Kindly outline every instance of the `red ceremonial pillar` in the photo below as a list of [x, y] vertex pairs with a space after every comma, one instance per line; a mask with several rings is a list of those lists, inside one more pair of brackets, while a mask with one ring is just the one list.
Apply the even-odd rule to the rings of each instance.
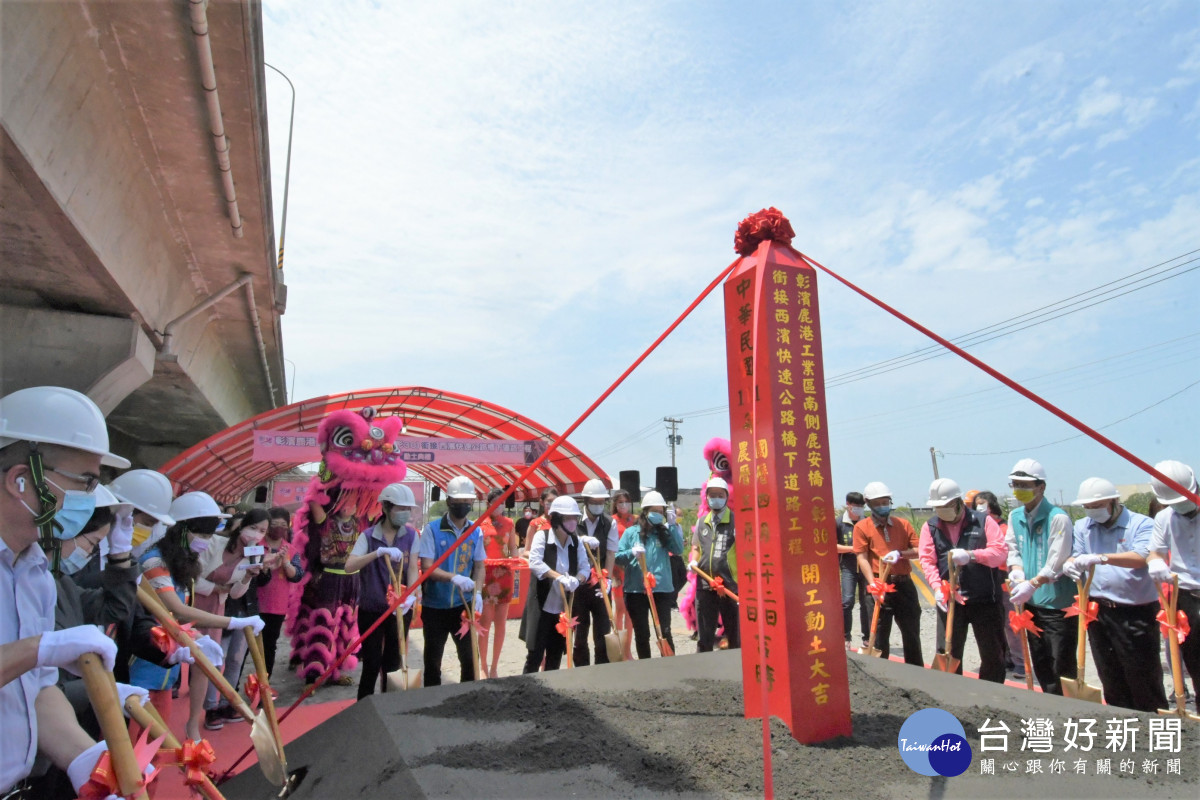
[[[740, 225], [736, 244], [744, 257], [724, 284], [734, 500], [745, 706], [746, 717], [778, 716], [801, 743], [813, 743], [852, 733], [841, 605], [840, 576], [836, 548], [835, 507], [832, 494], [816, 274], [790, 246], [792, 228], [779, 212], [771, 208], [751, 216]], [[768, 708], [763, 709], [763, 681]]]

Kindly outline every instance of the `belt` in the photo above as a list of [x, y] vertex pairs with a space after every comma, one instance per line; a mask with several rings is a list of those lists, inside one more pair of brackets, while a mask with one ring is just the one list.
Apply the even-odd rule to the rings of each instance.
[[894, 583], [899, 583], [911, 580], [911, 574], [900, 574], [898, 575], [889, 575], [888, 581]]
[[1102, 607], [1113, 609], [1118, 608], [1136, 609], [1143, 608], [1147, 608], [1151, 606], [1158, 605], [1157, 601], [1139, 604], [1123, 603], [1116, 602], [1105, 598], [1093, 597], [1092, 600]]

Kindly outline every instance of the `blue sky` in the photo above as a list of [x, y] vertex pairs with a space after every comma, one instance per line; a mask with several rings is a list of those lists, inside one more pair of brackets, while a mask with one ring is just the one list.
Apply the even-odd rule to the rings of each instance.
[[[732, 233], [744, 215], [772, 204], [788, 215], [797, 233], [794, 246], [947, 337], [1010, 319], [1165, 261], [1161, 283], [1072, 314], [1073, 303], [1043, 324], [980, 344], [972, 352], [1094, 426], [1106, 425], [1160, 402], [1104, 432], [1150, 462], [1174, 457], [1200, 466], [1200, 433], [1196, 413], [1200, 376], [1200, 270], [1179, 255], [1200, 249], [1200, 19], [1194, 3], [636, 3], [390, 3], [265, 0], [266, 60], [288, 74], [298, 90], [285, 270], [289, 289], [284, 352], [295, 364], [295, 398], [384, 385], [425, 385], [485, 398], [561, 431], [733, 260]], [[966, 487], [1000, 489], [1013, 462], [1027, 454], [1047, 465], [1051, 493], [1072, 499], [1081, 479], [1100, 474], [1122, 484], [1145, 481], [1139, 470], [1085, 438], [1053, 444], [1076, 431], [952, 356], [830, 387], [827, 397], [835, 494], [883, 479], [901, 502], [921, 502], [932, 477], [929, 446], [941, 451], [940, 471]], [[728, 431], [721, 301], [715, 294], [571, 438], [610, 472], [640, 468], [645, 483], [669, 460], [663, 416], [681, 416], [680, 484], [695, 487], [707, 476], [700, 447]], [[826, 376], [833, 377], [918, 350], [929, 342], [829, 279], [820, 280]], [[285, 81], [268, 72], [274, 184], [280, 210], [289, 97]]]

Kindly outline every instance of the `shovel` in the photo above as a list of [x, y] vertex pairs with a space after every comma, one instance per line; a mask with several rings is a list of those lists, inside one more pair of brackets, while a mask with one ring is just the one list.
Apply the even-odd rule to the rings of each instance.
[[[394, 682], [399, 684], [402, 690], [407, 690], [413, 688], [421, 688], [423, 684], [423, 670], [410, 671], [409, 664], [407, 640], [402, 609], [398, 607], [395, 613], [396, 617], [402, 660], [402, 664], [398, 680], [393, 679], [394, 673], [390, 674], [388, 679], [390, 684]], [[393, 589], [397, 591], [402, 590], [389, 558], [385, 560], [387, 565]]]
[[573, 668], [573, 627], [569, 624], [572, 617], [573, 601], [573, 594], [569, 596], [562, 584], [557, 584], [561, 595], [565, 613], [568, 621], [566, 628], [566, 653], [567, 669]]
[[1094, 566], [1089, 569], [1085, 582], [1076, 581], [1078, 592], [1077, 596], [1079, 624], [1077, 655], [1077, 674], [1075, 678], [1060, 677], [1060, 683], [1064, 696], [1089, 702], [1102, 703], [1102, 690], [1085, 682], [1085, 668], [1088, 616], [1088, 606], [1091, 586], [1094, 575]]
[[286, 758], [268, 678], [266, 665], [261, 643], [250, 627], [243, 630], [255, 666], [262, 708], [256, 716], [252, 725], [250, 735], [257, 748], [259, 739], [264, 739], [275, 748], [279, 760], [263, 764], [264, 773], [278, 766], [278, 774], [269, 774], [265, 775], [272, 784], [282, 786], [286, 784], [287, 776]]
[[[133, 695], [128, 700], [126, 706], [129, 716], [141, 726], [150, 731], [150, 736], [156, 739], [162, 738], [167, 747], [177, 752], [182, 746], [178, 739], [171, 733], [153, 706], [142, 706], [139, 696]], [[223, 796], [212, 782], [208, 775], [201, 773], [201, 781], [195, 785], [201, 794], [208, 800], [224, 800]], [[186, 773], [188, 769], [187, 765], [180, 763], [179, 768]]]
[[[601, 584], [600, 591], [610, 622], [611, 631], [604, 636], [606, 652], [610, 663], [624, 661], [624, 645], [628, 642], [630, 630], [615, 629], [615, 617], [611, 602], [603, 584]], [[584, 542], [584, 547], [592, 565], [593, 573], [597, 575], [599, 581], [603, 581], [603, 571], [600, 566], [597, 558], [589, 546]]]
[[[460, 588], [459, 592], [464, 602], [465, 610], [470, 624], [468, 633], [471, 638], [474, 668], [477, 672], [477, 680], [482, 680], [487, 676], [487, 671], [483, 667], [479, 645], [478, 634], [476, 626], [476, 620], [473, 601], [468, 601], [464, 592]], [[479, 591], [478, 586], [475, 591]]]
[[147, 795], [141, 784], [143, 777], [120, 705], [115, 680], [111, 672], [107, 671], [97, 655], [93, 653], [85, 653], [77, 660], [88, 695], [108, 747], [114, 774], [122, 796], [146, 799]]
[[638, 555], [639, 564], [643, 574], [643, 578], [660, 654], [665, 657], [675, 655], [673, 648], [670, 643], [663, 638], [660, 620], [653, 595], [653, 586], [649, 583], [650, 574], [647, 570], [644, 552]]
[[[870, 630], [868, 644], [859, 650], [860, 654], [876, 657], [882, 657], [882, 650], [875, 647], [876, 636], [881, 608], [883, 601], [883, 596], [875, 599]], [[883, 563], [881, 572], [879, 578], [882, 584], [886, 585], [891, 566], [889, 563]]]
[[[1166, 633], [1168, 638], [1176, 706], [1174, 710], [1164, 709], [1159, 709], [1158, 713], [1164, 715], [1176, 715], [1184, 719], [1200, 721], [1200, 716], [1187, 711], [1186, 706], [1185, 691], [1181, 660], [1180, 644], [1174, 630], [1168, 629]], [[1161, 585], [1157, 586], [1162, 608], [1166, 612], [1165, 617], [1172, 625], [1177, 624], [1178, 575], [1173, 575], [1172, 588], [1169, 600], [1165, 597]]]
[[692, 570], [700, 577], [709, 582], [710, 586], [714, 586], [719, 593], [727, 596], [735, 602], [740, 602], [737, 594], [727, 589], [722, 585], [718, 586], [714, 585], [714, 579], [698, 567], [693, 567]]
[[251, 740], [261, 769], [266, 777], [276, 785], [285, 786], [286, 781], [275, 781], [281, 775], [287, 776], [276, 748], [275, 742], [268, 729], [264, 734], [260, 731], [256, 739], [254, 728], [257, 716], [237, 691], [229, 683], [187, 633], [183, 631], [171, 613], [157, 597], [146, 581], [138, 583], [137, 591], [139, 600], [149, 613], [156, 618], [169, 635], [181, 646], [188, 647], [195, 661], [194, 666], [200, 670], [243, 718], [251, 725]]
[[[1028, 630], [1021, 630], [1021, 637], [1026, 687], [1030, 691], [1034, 691], [1034, 676], [1032, 668], [1028, 634]], [[1025, 605], [1022, 604], [1016, 607], [1017, 614], [1023, 614]]]
[[944, 643], [945, 651], [935, 654], [930, 668], [949, 673], [957, 673], [961, 662], [952, 656], [953, 625], [955, 609], [958, 603], [956, 599], [958, 578], [958, 567], [951, 559], [947, 558], [948, 563], [949, 599], [945, 627]]

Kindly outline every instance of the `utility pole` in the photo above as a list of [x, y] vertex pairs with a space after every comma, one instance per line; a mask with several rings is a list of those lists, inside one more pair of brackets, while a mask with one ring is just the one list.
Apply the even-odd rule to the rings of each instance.
[[938, 467], [935, 447], [932, 446], [929, 448], [931, 457], [933, 472], [935, 480], [939, 479]]
[[670, 426], [670, 433], [667, 438], [671, 453], [671, 465], [674, 469], [676, 465], [676, 446], [682, 443], [682, 436], [677, 435], [677, 426], [682, 423], [682, 420], [668, 417], [664, 417], [664, 421]]

